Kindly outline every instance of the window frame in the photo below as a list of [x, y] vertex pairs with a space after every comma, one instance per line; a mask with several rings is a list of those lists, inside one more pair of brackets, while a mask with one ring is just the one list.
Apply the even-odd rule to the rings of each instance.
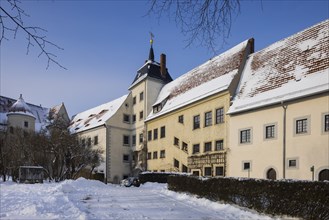
[[[253, 129], [251, 127], [247, 128], [239, 129], [239, 145], [243, 145], [252, 144], [253, 135], [252, 134]], [[244, 132], [247, 132], [246, 135], [243, 135]], [[245, 139], [242, 138], [246, 137], [245, 138]]]
[[[192, 150], [192, 154], [195, 154], [200, 153], [200, 144], [199, 143], [197, 144], [193, 144]], [[197, 146], [198, 151], [195, 151], [196, 149]]]
[[[204, 153], [208, 152], [212, 152], [212, 142], [211, 141], [209, 142], [205, 142], [204, 145], [204, 152], [203, 150]], [[208, 146], [207, 145], [209, 144], [209, 146]], [[209, 147], [209, 151], [208, 148], [208, 147]]]
[[152, 141], [152, 130], [149, 130], [148, 133], [148, 141]]
[[[201, 120], [200, 115], [200, 114], [193, 116], [193, 130], [200, 129]], [[197, 119], [199, 120], [196, 120]]]
[[[204, 173], [204, 177], [205, 176], [211, 177], [212, 175], [212, 167], [210, 166], [205, 166], [203, 169]], [[207, 168], [207, 170], [210, 169], [210, 175], [207, 175], [206, 170]]]
[[[277, 122], [273, 123], [268, 123], [263, 125], [263, 140], [266, 141], [276, 140], [277, 138], [277, 131], [278, 129]], [[270, 127], [273, 128], [270, 132], [272, 134], [271, 136], [267, 135], [269, 134], [268, 132]]]
[[181, 150], [185, 152], [186, 153], [188, 153], [188, 144], [187, 143], [182, 141], [182, 146]]
[[165, 150], [160, 150], [160, 159], [163, 158], [165, 158]]
[[125, 134], [123, 136], [123, 146], [129, 146], [130, 144], [130, 136]]
[[[129, 154], [123, 154], [123, 162], [128, 163], [129, 163], [130, 159], [130, 158]], [[125, 157], [127, 157], [126, 161], [125, 158]]]
[[166, 134], [166, 128], [167, 127], [163, 126], [161, 127], [160, 128], [160, 138], [165, 138]]
[[178, 123], [184, 124], [184, 115], [179, 115], [178, 118]]
[[[305, 116], [294, 118], [294, 122], [293, 127], [294, 130], [293, 133], [295, 137], [298, 136], [308, 135], [311, 134], [311, 117], [312, 116], [308, 115], [306, 116]], [[298, 125], [299, 122], [301, 122], [301, 125]], [[301, 129], [301, 130], [298, 129], [302, 128]], [[307, 124], [304, 124], [305, 123]], [[300, 127], [301, 126], [303, 127]]]
[[326, 113], [322, 113], [321, 120], [322, 123], [321, 124], [322, 129], [320, 130], [322, 130], [322, 134], [326, 134], [329, 133], [329, 112], [324, 112]]
[[[224, 176], [224, 167], [222, 166], [216, 166], [215, 169], [215, 176]], [[217, 169], [220, 168], [222, 169], [222, 175], [218, 175]]]
[[[126, 123], [130, 124], [130, 115], [129, 114], [125, 114], [124, 112], [123, 117], [123, 122]], [[127, 119], [128, 119], [128, 120], [127, 121]]]
[[142, 91], [141, 93], [140, 91], [139, 98], [139, 102], [142, 102], [144, 99], [144, 91]]
[[[246, 172], [251, 171], [252, 171], [252, 161], [242, 161], [242, 171]], [[249, 164], [249, 169], [246, 169], [246, 166], [244, 165]]]
[[[215, 143], [215, 147], [214, 151], [220, 151], [224, 150], [224, 139], [219, 139], [221, 140], [216, 140]], [[219, 149], [218, 147], [218, 143], [221, 143], [221, 147]]]
[[155, 151], [153, 153], [153, 159], [158, 159], [158, 153], [159, 152]]
[[217, 124], [221, 124], [225, 122], [224, 111], [224, 107], [220, 107], [222, 108], [217, 108], [215, 111], [216, 116], [215, 123]]
[[204, 115], [204, 127], [207, 127], [212, 126], [212, 111], [207, 111], [209, 112], [205, 112]]
[[158, 138], [158, 128], [154, 128], [156, 129], [153, 129], [153, 140], [157, 140]]
[[97, 135], [95, 136], [94, 137], [94, 145], [98, 145], [99, 141], [98, 143], [98, 135]]
[[175, 168], [179, 169], [180, 165], [180, 162], [175, 158], [173, 158], [173, 163]]

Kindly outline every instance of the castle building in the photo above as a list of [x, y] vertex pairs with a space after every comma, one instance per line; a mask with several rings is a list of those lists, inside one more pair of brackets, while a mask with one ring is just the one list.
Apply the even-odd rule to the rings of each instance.
[[249, 56], [241, 77], [240, 83], [228, 113], [230, 120], [229, 137], [230, 141], [229, 162], [229, 175], [235, 177], [244, 177], [278, 179], [329, 180], [329, 19], [271, 45]]
[[104, 150], [104, 163], [96, 171], [103, 172], [105, 181], [116, 183], [130, 175], [136, 175], [142, 171], [173, 172], [185, 172], [203, 176], [221, 176], [278, 179], [329, 180], [329, 38], [329, 19], [272, 45], [254, 53], [254, 39], [249, 39], [206, 62], [174, 80], [171, 77], [166, 66], [166, 56], [162, 54], [159, 62], [155, 62], [152, 39], [148, 58], [137, 73], [125, 96], [110, 102], [78, 114], [73, 118], [70, 128], [72, 132], [82, 136], [88, 144], [92, 144]]
[[19, 128], [28, 131], [34, 132], [38, 132], [42, 130], [42, 129], [46, 129], [49, 124], [49, 120], [56, 117], [60, 117], [67, 122], [71, 121], [70, 120], [65, 107], [64, 102], [51, 108], [48, 108], [28, 103], [26, 103], [22, 95], [16, 100], [11, 98], [0, 96], [0, 131], [4, 132], [9, 130], [9, 132], [13, 132], [15, 128]]

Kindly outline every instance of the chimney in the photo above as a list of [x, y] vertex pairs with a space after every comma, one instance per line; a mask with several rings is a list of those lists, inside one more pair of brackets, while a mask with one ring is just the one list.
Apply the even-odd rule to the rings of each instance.
[[165, 54], [161, 54], [160, 57], [160, 71], [162, 78], [166, 78], [167, 71], [166, 66], [166, 56]]

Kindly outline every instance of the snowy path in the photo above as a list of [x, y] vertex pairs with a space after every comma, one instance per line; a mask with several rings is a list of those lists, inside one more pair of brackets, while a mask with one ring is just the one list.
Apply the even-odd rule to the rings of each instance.
[[168, 191], [165, 184], [147, 183], [138, 188], [134, 187], [129, 188], [112, 185], [106, 185], [100, 182], [81, 179], [74, 181], [65, 181], [61, 183], [41, 184], [28, 185], [11, 183], [0, 183], [0, 219], [108, 219], [214, 219], [272, 219], [270, 217], [242, 210], [233, 206], [212, 202], [205, 199], [199, 199], [189, 195]]

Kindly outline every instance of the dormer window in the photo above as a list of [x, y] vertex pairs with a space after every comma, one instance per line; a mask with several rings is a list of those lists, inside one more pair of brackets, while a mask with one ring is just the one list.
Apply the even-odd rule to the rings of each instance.
[[156, 113], [162, 110], [162, 104], [161, 103], [154, 106], [153, 107], [153, 113]]

